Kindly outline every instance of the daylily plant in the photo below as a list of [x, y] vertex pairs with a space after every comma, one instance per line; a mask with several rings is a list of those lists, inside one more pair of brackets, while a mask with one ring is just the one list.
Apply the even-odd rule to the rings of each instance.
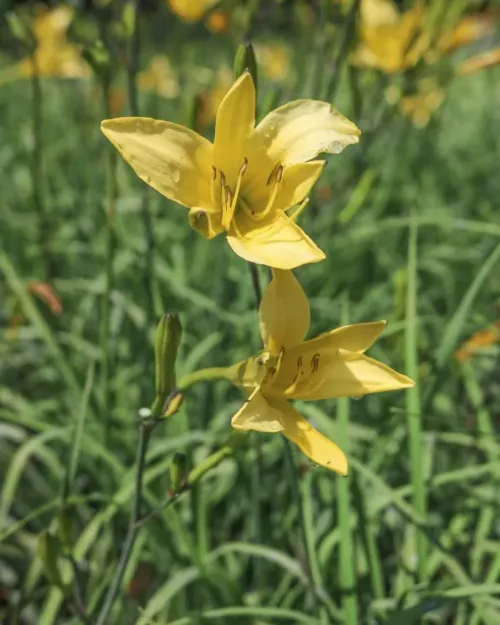
[[343, 475], [347, 474], [348, 465], [346, 457], [339, 447], [320, 433], [290, 404], [288, 400], [317, 400], [344, 397], [358, 397], [371, 393], [414, 387], [414, 381], [364, 354], [374, 342], [385, 327], [385, 321], [353, 324], [341, 327], [309, 340], [303, 340], [310, 326], [309, 303], [299, 283], [290, 271], [273, 270], [273, 279], [267, 286], [260, 305], [260, 326], [264, 351], [219, 373], [248, 394], [248, 399], [232, 419], [232, 426], [237, 429], [273, 433], [280, 432], [299, 447], [303, 453], [316, 463]]
[[234, 252], [246, 260], [282, 269], [290, 269], [304, 264], [324, 260], [324, 254], [294, 221], [300, 208], [290, 218], [285, 211], [304, 202], [326, 163], [321, 160], [312, 160], [321, 152], [340, 153], [347, 145], [357, 143], [360, 132], [356, 126], [325, 102], [304, 99], [288, 103], [271, 112], [255, 127], [255, 85], [249, 72], [245, 72], [235, 81], [217, 110], [214, 143], [189, 129], [175, 123], [147, 118], [117, 118], [103, 121], [101, 127], [103, 132], [142, 179], [165, 196], [189, 208], [189, 224], [208, 239], [224, 232]]
[[454, 49], [477, 39], [492, 31], [493, 20], [486, 14], [464, 15], [452, 29], [447, 29], [432, 40], [428, 26], [428, 11], [422, 2], [417, 2], [402, 14], [393, 0], [361, 0], [360, 15], [360, 43], [352, 58], [354, 65], [377, 68], [388, 73], [399, 72], [411, 67], [423, 58], [431, 62]]

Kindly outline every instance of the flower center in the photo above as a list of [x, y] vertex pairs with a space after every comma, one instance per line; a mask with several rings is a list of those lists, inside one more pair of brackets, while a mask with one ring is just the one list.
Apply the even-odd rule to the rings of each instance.
[[227, 183], [225, 175], [223, 171], [212, 166], [213, 173], [211, 183], [211, 196], [213, 207], [220, 203], [221, 217], [221, 225], [227, 233], [232, 225], [238, 236], [242, 236], [234, 218], [236, 210], [239, 207], [249, 219], [259, 222], [266, 218], [271, 212], [281, 185], [283, 177], [284, 167], [279, 163], [274, 167], [265, 184], [270, 188], [269, 196], [266, 205], [263, 209], [257, 210], [253, 207], [249, 205], [241, 195], [241, 191], [243, 179], [248, 167], [248, 159], [245, 157], [239, 170], [238, 175], [234, 189]]

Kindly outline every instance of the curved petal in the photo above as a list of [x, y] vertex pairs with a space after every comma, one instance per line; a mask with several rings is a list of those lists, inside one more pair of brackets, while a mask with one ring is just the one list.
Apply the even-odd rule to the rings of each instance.
[[253, 430], [262, 432], [275, 433], [283, 430], [283, 426], [281, 422], [281, 416], [280, 412], [269, 404], [260, 392], [256, 392], [247, 400], [239, 411], [232, 417], [231, 424], [233, 428], [244, 430]]
[[280, 211], [273, 222], [263, 227], [252, 228], [250, 220], [246, 220], [247, 230], [244, 236], [239, 236], [232, 230], [227, 238], [229, 244], [236, 254], [248, 261], [280, 269], [293, 269], [304, 264], [319, 262], [324, 259], [325, 255], [303, 231], [300, 227], [282, 212]]
[[190, 226], [205, 238], [209, 239], [213, 238], [224, 231], [221, 222], [221, 216], [220, 211], [208, 211], [194, 206], [189, 212], [188, 219]]
[[302, 202], [309, 193], [321, 174], [325, 165], [325, 161], [311, 161], [307, 163], [299, 163], [290, 165], [284, 169], [282, 183], [274, 204], [276, 210], [286, 210]]
[[364, 352], [370, 348], [380, 335], [385, 327], [386, 321], [371, 322], [352, 324], [340, 327], [329, 332], [324, 333], [315, 338], [305, 342], [304, 346], [300, 346], [296, 349], [306, 349], [310, 351], [317, 351], [321, 349], [330, 349], [339, 348], [354, 352]]
[[359, 397], [367, 394], [414, 387], [414, 381], [378, 361], [358, 352], [351, 352], [340, 348], [338, 349], [320, 349], [316, 351], [309, 349], [305, 349], [295, 363], [286, 354], [275, 381], [269, 392], [276, 396], [285, 394], [296, 399], [315, 400], [343, 397]]
[[233, 190], [245, 157], [246, 141], [253, 131], [255, 123], [255, 87], [250, 72], [244, 72], [234, 83], [222, 101], [217, 111], [214, 144], [214, 166], [223, 172], [227, 183]]
[[274, 269], [272, 279], [265, 289], [259, 309], [260, 331], [265, 348], [272, 354], [277, 354], [282, 348], [286, 349], [302, 342], [310, 327], [310, 310], [307, 298], [301, 286], [291, 271], [287, 271]]
[[116, 148], [141, 179], [165, 196], [187, 207], [201, 207], [207, 210], [211, 208], [210, 186], [212, 174], [211, 162], [212, 156], [212, 146], [208, 140], [189, 129], [174, 123], [146, 118], [127, 117], [107, 120], [101, 122], [101, 129], [105, 136]]
[[305, 162], [324, 152], [339, 153], [348, 145], [359, 142], [360, 130], [350, 121], [327, 103], [314, 100], [296, 100], [282, 106], [268, 114], [258, 125], [255, 131], [267, 148], [268, 153], [272, 160], [283, 165]]
[[291, 441], [299, 447], [301, 451], [315, 463], [344, 476], [348, 474], [348, 464], [346, 456], [338, 446], [319, 432], [293, 407], [287, 401], [281, 400], [271, 402], [274, 409], [280, 412], [282, 416], [283, 434]]

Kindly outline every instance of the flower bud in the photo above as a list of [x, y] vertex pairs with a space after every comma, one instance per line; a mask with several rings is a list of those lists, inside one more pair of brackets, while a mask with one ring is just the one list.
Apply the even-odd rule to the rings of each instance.
[[59, 559], [61, 555], [61, 545], [57, 537], [47, 530], [41, 533], [38, 538], [37, 549], [37, 554], [41, 561], [43, 566], [43, 571], [50, 583], [59, 587], [63, 586], [61, 575], [59, 568]]
[[161, 400], [165, 401], [172, 391], [175, 384], [175, 364], [182, 333], [182, 329], [178, 315], [174, 313], [168, 313], [163, 316], [158, 325], [155, 336], [155, 385], [157, 397]]
[[236, 79], [247, 70], [251, 74], [254, 84], [256, 90], [257, 88], [257, 66], [256, 59], [253, 47], [250, 42], [246, 42], [239, 45], [234, 60], [234, 72]]
[[183, 488], [188, 472], [188, 459], [187, 455], [181, 452], [176, 452], [173, 457], [170, 467], [170, 490], [171, 494], [176, 494]]

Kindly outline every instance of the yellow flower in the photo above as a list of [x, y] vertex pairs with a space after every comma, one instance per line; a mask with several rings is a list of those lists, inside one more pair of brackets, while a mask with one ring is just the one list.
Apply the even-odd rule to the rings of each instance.
[[166, 56], [160, 55], [154, 55], [151, 59], [147, 67], [137, 75], [137, 84], [139, 88], [151, 91], [165, 98], [176, 98], [179, 94], [179, 85], [175, 77], [169, 60]]
[[284, 80], [290, 72], [290, 51], [288, 47], [279, 43], [270, 43], [266, 44], [256, 44], [255, 49], [260, 69], [261, 67], [263, 72], [269, 80], [279, 81]]
[[87, 65], [80, 55], [76, 46], [69, 43], [66, 38], [66, 33], [73, 16], [71, 8], [67, 6], [60, 6], [52, 10], [44, 9], [34, 20], [32, 26], [37, 45], [33, 58], [27, 58], [22, 60], [19, 65], [19, 73], [24, 76], [29, 76], [33, 74], [36, 66], [39, 75], [47, 77], [69, 77], [76, 78], [90, 76], [90, 71]]
[[265, 351], [227, 369], [223, 375], [248, 394], [248, 399], [232, 419], [232, 426], [237, 429], [272, 433], [280, 432], [297, 445], [303, 453], [316, 463], [343, 475], [347, 474], [347, 460], [341, 449], [320, 433], [288, 403], [290, 399], [305, 400], [317, 400], [344, 397], [358, 397], [371, 393], [408, 388], [415, 384], [412, 380], [364, 354], [381, 333], [385, 325], [384, 321], [347, 325], [305, 341], [304, 338], [310, 326], [310, 311], [308, 301], [299, 283], [290, 271], [273, 270], [273, 279], [266, 288], [259, 311], [261, 333]]
[[472, 57], [464, 61], [458, 66], [458, 75], [465, 75], [472, 74], [487, 68], [500, 64], [500, 48], [496, 48]]
[[324, 254], [285, 211], [303, 202], [322, 171], [325, 161], [311, 160], [322, 152], [340, 153], [347, 145], [357, 143], [360, 130], [327, 103], [311, 100], [297, 100], [280, 107], [269, 114], [255, 127], [255, 88], [250, 74], [246, 71], [232, 86], [217, 111], [214, 144], [192, 130], [174, 123], [146, 118], [119, 118], [102, 121], [101, 127], [103, 132], [142, 179], [165, 196], [189, 208], [189, 224], [207, 239], [224, 232], [234, 252], [246, 260], [283, 269], [290, 269], [303, 264], [323, 260]]
[[445, 98], [445, 92], [433, 78], [423, 78], [417, 82], [416, 88], [415, 92], [401, 97], [398, 89], [394, 86], [386, 90], [386, 98], [389, 103], [393, 104], [397, 103], [401, 111], [405, 116], [409, 117], [415, 127], [420, 128], [427, 126], [433, 114], [441, 105]]
[[417, 2], [409, 9], [401, 14], [392, 0], [361, 0], [361, 9], [360, 44], [354, 54], [352, 60], [355, 65], [377, 68], [388, 73], [398, 72], [414, 66], [420, 59], [425, 58], [429, 63], [456, 48], [479, 38], [492, 30], [492, 18], [483, 14], [463, 16], [454, 27], [441, 33], [433, 44], [429, 31], [425, 31], [426, 19], [426, 11], [422, 2]]
[[196, 22], [202, 19], [207, 10], [212, 6], [216, 4], [218, 0], [168, 0], [169, 7], [174, 13], [182, 19], [188, 22]]
[[210, 13], [205, 20], [205, 24], [210, 31], [215, 34], [226, 32], [228, 30], [230, 23], [229, 15], [227, 11], [219, 9], [220, 10], [215, 10]]

